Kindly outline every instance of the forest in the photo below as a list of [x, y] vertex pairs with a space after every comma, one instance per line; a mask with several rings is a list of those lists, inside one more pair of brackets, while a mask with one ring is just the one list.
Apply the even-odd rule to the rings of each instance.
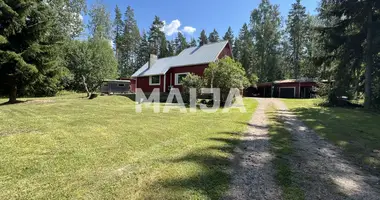
[[[63, 90], [83, 91], [88, 94], [95, 93], [104, 79], [127, 78], [149, 60], [149, 54], [156, 54], [161, 58], [178, 55], [185, 48], [226, 40], [233, 46], [234, 59], [242, 64], [248, 77], [257, 76], [260, 83], [283, 79], [313, 78], [320, 81], [327, 80], [332, 83], [325, 95], [332, 105], [337, 97], [344, 96], [355, 100], [364, 99], [364, 108], [380, 108], [380, 2], [376, 0], [321, 0], [315, 15], [308, 14], [301, 0], [295, 0], [288, 14], [281, 15], [278, 5], [273, 4], [268, 0], [262, 0], [258, 7], [253, 9], [247, 22], [243, 23], [239, 33], [233, 33], [231, 26], [226, 33], [221, 34], [215, 29], [207, 35], [206, 30], [201, 30], [199, 35], [188, 40], [180, 31], [173, 40], [168, 39], [162, 30], [164, 25], [159, 16], [155, 16], [150, 27], [139, 27], [131, 5], [124, 8], [116, 7], [113, 12], [115, 16], [112, 20], [110, 11], [99, 1], [93, 5], [86, 5], [86, 0], [0, 0], [0, 94], [9, 97], [9, 103], [17, 102], [16, 98], [22, 96], [52, 96]], [[90, 23], [84, 24], [82, 15], [89, 15]], [[84, 38], [83, 32], [88, 33]]]

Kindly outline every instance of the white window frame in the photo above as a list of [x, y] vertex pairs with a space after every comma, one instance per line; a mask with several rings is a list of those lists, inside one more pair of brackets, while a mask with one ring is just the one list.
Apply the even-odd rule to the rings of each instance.
[[186, 72], [182, 73], [176, 73], [175, 76], [175, 85], [182, 85], [182, 84], [178, 82], [178, 79], [179, 75], [188, 75], [189, 73], [190, 72]]
[[157, 83], [152, 83], [152, 78], [153, 76], [149, 76], [149, 85], [154, 86], [160, 85], [161, 83], [161, 76], [159, 75], [154, 75], [154, 76], [158, 76], [159, 78], [159, 82]]

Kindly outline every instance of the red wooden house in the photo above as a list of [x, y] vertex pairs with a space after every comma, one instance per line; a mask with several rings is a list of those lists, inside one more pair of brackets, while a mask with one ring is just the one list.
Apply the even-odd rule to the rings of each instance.
[[131, 84], [131, 90], [136, 93], [136, 88], [140, 88], [144, 92], [152, 92], [154, 88], [159, 88], [161, 92], [169, 92], [170, 88], [177, 88], [182, 89], [181, 84], [181, 80], [188, 75], [186, 74], [192, 73], [201, 76], [203, 76], [204, 71], [210, 63], [226, 56], [232, 57], [232, 48], [228, 41], [224, 41], [210, 44], [208, 44], [201, 46], [188, 48], [184, 50], [178, 55], [176, 56], [158, 59], [156, 55], [151, 55], [149, 61], [132, 75]]

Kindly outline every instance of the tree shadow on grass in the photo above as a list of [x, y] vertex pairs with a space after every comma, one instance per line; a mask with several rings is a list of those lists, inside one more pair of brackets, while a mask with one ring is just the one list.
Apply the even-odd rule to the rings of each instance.
[[380, 119], [379, 115], [375, 113], [369, 113], [360, 109], [338, 108], [297, 108], [292, 110], [297, 117], [303, 121], [306, 125], [314, 130], [323, 138], [327, 139], [342, 149], [345, 155], [351, 162], [356, 164], [373, 174], [379, 176], [380, 174], [380, 131], [370, 131], [373, 130], [380, 130], [380, 124], [376, 123], [372, 120]]
[[29, 102], [30, 100], [23, 101], [19, 100], [17, 100], [17, 101], [12, 103], [8, 102], [1, 103], [0, 106], [5, 106], [10, 105], [21, 104]]
[[190, 176], [186, 176], [182, 178], [171, 178], [155, 182], [149, 187], [156, 188], [160, 188], [160, 190], [167, 190], [162, 194], [170, 194], [170, 196], [160, 196], [160, 198], [169, 199], [181, 199], [196, 198], [217, 199], [221, 199], [226, 193], [229, 188], [231, 181], [231, 176], [235, 165], [240, 165], [240, 163], [234, 163], [240, 159], [236, 159], [238, 155], [235, 151], [237, 147], [241, 144], [242, 140], [235, 138], [227, 138], [232, 134], [238, 134], [234, 132], [231, 133], [227, 132], [219, 132], [227, 137], [221, 137], [209, 138], [208, 140], [223, 144], [221, 145], [216, 145], [198, 149], [195, 150], [182, 157], [168, 161], [176, 164], [195, 163], [199, 168], [196, 174]]

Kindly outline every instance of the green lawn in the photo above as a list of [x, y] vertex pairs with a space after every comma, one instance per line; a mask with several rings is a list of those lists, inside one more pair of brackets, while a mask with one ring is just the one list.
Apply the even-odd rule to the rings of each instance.
[[351, 157], [362, 167], [376, 174], [380, 174], [380, 115], [372, 112], [367, 112], [362, 109], [330, 108], [316, 106], [316, 102], [321, 101], [316, 99], [303, 100], [299, 99], [283, 99], [287, 106], [297, 114], [307, 125], [315, 130], [320, 135], [342, 148], [347, 156]]
[[300, 200], [305, 199], [304, 193], [298, 184], [295, 179], [294, 172], [290, 169], [291, 162], [290, 158], [294, 152], [294, 148], [292, 146], [292, 140], [291, 133], [285, 128], [285, 124], [277, 115], [277, 113], [273, 105], [266, 111], [266, 113], [269, 119], [269, 133], [270, 137], [271, 149], [275, 156], [274, 162], [274, 167], [276, 171], [275, 177], [278, 183], [282, 190], [283, 194], [283, 199], [288, 200]]
[[[182, 114], [178, 109], [169, 113], [153, 113], [152, 109], [144, 109], [142, 113], [135, 113], [135, 103], [128, 98], [119, 96], [99, 97], [93, 100], [84, 99], [81, 95], [76, 94], [53, 98], [14, 105], [0, 106], [0, 199], [60, 199], [64, 198], [77, 199], [218, 199], [228, 187], [230, 168], [229, 158], [234, 148], [239, 143], [240, 133], [244, 131], [257, 103], [251, 99], [244, 99], [248, 112], [243, 114], [233, 108], [230, 113], [219, 112], [212, 114], [202, 112]], [[0, 99], [0, 103], [5, 102], [5, 99]]]

